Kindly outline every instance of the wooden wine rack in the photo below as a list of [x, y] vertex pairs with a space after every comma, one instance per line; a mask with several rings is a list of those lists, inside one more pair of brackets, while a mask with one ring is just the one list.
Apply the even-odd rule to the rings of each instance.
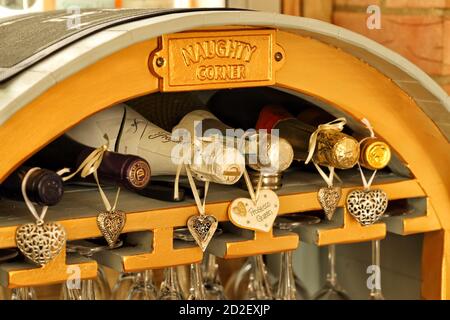
[[[343, 196], [333, 221], [298, 228], [297, 233], [233, 231], [214, 237], [208, 250], [218, 256], [232, 258], [292, 250], [298, 247], [299, 239], [322, 246], [331, 244], [361, 242], [384, 238], [387, 231], [405, 235], [425, 232], [422, 295], [426, 298], [450, 298], [450, 262], [449, 256], [450, 201], [448, 197], [450, 173], [442, 170], [449, 164], [448, 142], [431, 119], [427, 117], [413, 100], [387, 76], [346, 52], [311, 38], [271, 28], [261, 28], [275, 36], [274, 50], [282, 50], [282, 61], [273, 62], [273, 69], [264, 83], [313, 97], [355, 120], [369, 118], [377, 134], [389, 143], [400, 160], [411, 172], [411, 177], [405, 178], [394, 174], [377, 178], [375, 186], [385, 190], [390, 200], [417, 199], [418, 206], [412, 214], [391, 217], [370, 226], [361, 227], [349, 214], [343, 204], [349, 191], [362, 185], [357, 175], [344, 180]], [[31, 155], [71, 127], [92, 114], [127, 99], [153, 93], [168, 87], [162, 85], [160, 76], [152, 71], [154, 54], [161, 51], [159, 38], [142, 39], [137, 42], [107, 55], [67, 77], [57, 74], [58, 70], [44, 70], [59, 80], [15, 112], [0, 128], [0, 182]], [[147, 199], [131, 193], [123, 192], [118, 206], [128, 214], [124, 230], [126, 242], [124, 247], [99, 253], [93, 256], [94, 260], [72, 259], [63, 252], [52, 262], [41, 268], [25, 264], [4, 263], [0, 265], [0, 279], [3, 285], [13, 287], [63, 282], [68, 276], [68, 267], [79, 266], [81, 279], [96, 277], [97, 262], [121, 271], [129, 272], [199, 262], [203, 255], [198, 247], [173, 240], [173, 228], [185, 226], [188, 217], [198, 213], [192, 200], [176, 205]], [[61, 204], [51, 209], [47, 215], [48, 219], [60, 222], [67, 231], [68, 241], [101, 237], [94, 218], [101, 207], [97, 192], [67, 193]], [[321, 210], [315, 193], [323, 184], [317, 174], [314, 178], [294, 174], [280, 191], [280, 215]], [[13, 207], [11, 203], [4, 201], [0, 206], [0, 249], [16, 247], [14, 236], [17, 226], [32, 219], [24, 208]], [[214, 215], [221, 223], [228, 223], [227, 208], [233, 197], [245, 195], [244, 191], [237, 188], [215, 186], [208, 197], [207, 212]], [[258, 27], [219, 26], [192, 31], [200, 37], [210, 37], [223, 32], [245, 36], [246, 32], [257, 33]], [[224, 88], [250, 86], [246, 82], [215, 84], [211, 88]], [[110, 32], [126, 34], [128, 30], [119, 28]], [[36, 130], [35, 123], [45, 123], [47, 127]], [[257, 75], [250, 85], [256, 86]], [[201, 88], [210, 89], [207, 84]]]

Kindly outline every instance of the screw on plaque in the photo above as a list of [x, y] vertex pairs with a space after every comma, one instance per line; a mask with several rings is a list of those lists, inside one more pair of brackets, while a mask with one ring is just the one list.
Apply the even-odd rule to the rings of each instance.
[[276, 52], [274, 57], [277, 62], [281, 61], [283, 58], [283, 54], [280, 52]]
[[165, 62], [165, 59], [162, 57], [158, 57], [156, 60], [156, 65], [157, 67], [161, 67], [164, 66]]

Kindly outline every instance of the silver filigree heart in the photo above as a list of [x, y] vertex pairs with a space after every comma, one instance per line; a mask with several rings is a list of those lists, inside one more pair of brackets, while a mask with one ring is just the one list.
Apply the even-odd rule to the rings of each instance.
[[66, 233], [61, 224], [49, 222], [51, 223], [31, 223], [22, 225], [16, 229], [16, 245], [26, 258], [41, 266], [46, 264], [55, 258], [60, 253], [64, 246], [66, 239]]
[[196, 242], [203, 251], [205, 251], [216, 230], [218, 225], [218, 221], [214, 216], [206, 215], [197, 215], [195, 216], [191, 216], [188, 220], [187, 225], [189, 230]]
[[372, 190], [355, 190], [351, 191], [347, 197], [347, 208], [350, 214], [362, 225], [370, 225], [374, 223], [379, 220], [384, 213], [387, 207], [388, 203], [388, 198], [386, 194], [383, 190], [379, 189], [374, 189]]
[[341, 197], [342, 192], [340, 187], [335, 187], [332, 186], [328, 187], [323, 187], [319, 189], [318, 194], [318, 200], [325, 213], [327, 220], [331, 220], [336, 210], [338, 204]]
[[126, 221], [126, 214], [122, 211], [117, 210], [113, 211], [107, 212], [102, 212], [98, 214], [97, 219], [97, 225], [107, 242], [110, 247], [114, 246], [122, 231], [125, 225]]

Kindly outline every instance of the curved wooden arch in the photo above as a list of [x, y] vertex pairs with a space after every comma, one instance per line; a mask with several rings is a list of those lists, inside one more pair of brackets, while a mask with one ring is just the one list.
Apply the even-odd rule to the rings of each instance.
[[[352, 115], [357, 119], [368, 118], [376, 129], [377, 134], [386, 139], [401, 157], [406, 160], [410, 169], [427, 195], [444, 231], [433, 232], [427, 236], [424, 257], [428, 259], [424, 279], [423, 295], [428, 298], [450, 298], [450, 286], [445, 276], [450, 264], [448, 253], [450, 222], [450, 182], [450, 171], [448, 167], [450, 156], [448, 142], [435, 124], [402, 89], [380, 72], [347, 53], [313, 39], [286, 32], [278, 31], [277, 36], [278, 43], [285, 49], [287, 63], [276, 73], [276, 85], [313, 96]], [[147, 65], [149, 56], [157, 47], [157, 40], [153, 39], [138, 43], [114, 53], [58, 83], [11, 116], [0, 128], [0, 182], [28, 157], [65, 131], [93, 113], [128, 99], [158, 91], [158, 79], [151, 74]]]

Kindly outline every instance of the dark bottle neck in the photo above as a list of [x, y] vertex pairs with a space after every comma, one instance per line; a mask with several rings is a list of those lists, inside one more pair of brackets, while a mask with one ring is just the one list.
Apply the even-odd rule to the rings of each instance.
[[[37, 204], [51, 206], [57, 204], [61, 199], [63, 195], [63, 183], [61, 177], [54, 172], [46, 169], [38, 169], [30, 174], [26, 184], [26, 192], [29, 199]], [[27, 172], [31, 169], [30, 167], [22, 166], [7, 178], [0, 187], [0, 196], [10, 199], [20, 201], [24, 201], [21, 189], [22, 182]]]

